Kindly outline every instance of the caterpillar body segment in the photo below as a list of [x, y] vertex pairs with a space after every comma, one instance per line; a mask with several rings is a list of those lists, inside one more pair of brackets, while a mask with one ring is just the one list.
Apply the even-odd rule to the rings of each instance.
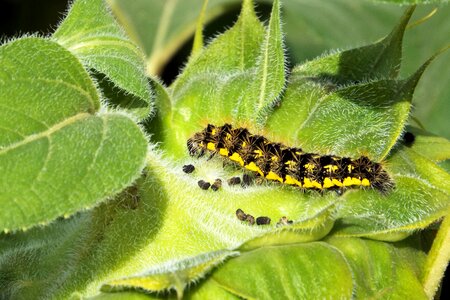
[[390, 190], [393, 186], [392, 180], [381, 164], [374, 162], [364, 156], [355, 159], [351, 158], [303, 152], [301, 148], [288, 147], [280, 143], [272, 142], [263, 136], [251, 134], [246, 128], [234, 128], [229, 124], [217, 126], [210, 124], [202, 131], [196, 133], [186, 142], [191, 156], [201, 156], [209, 151], [212, 155], [218, 154], [267, 179], [285, 184], [297, 186], [304, 189], [314, 189], [318, 190], [331, 189], [341, 189], [353, 187], [371, 187], [384, 193]]

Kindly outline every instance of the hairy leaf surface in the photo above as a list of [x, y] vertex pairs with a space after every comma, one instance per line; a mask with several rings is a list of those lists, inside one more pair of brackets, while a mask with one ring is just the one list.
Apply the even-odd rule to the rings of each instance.
[[[140, 120], [146, 117], [152, 112], [151, 92], [145, 74], [143, 65], [144, 59], [140, 49], [128, 39], [109, 12], [103, 0], [79, 0], [74, 2], [67, 16], [53, 35], [54, 39], [73, 53], [88, 67], [94, 69], [108, 78], [101, 76], [99, 83], [106, 91], [113, 104], [125, 109], [136, 115]], [[123, 90], [120, 97], [114, 97], [121, 88]]]
[[275, 1], [269, 26], [265, 29], [255, 14], [252, 1], [245, 0], [239, 19], [233, 27], [208, 45], [202, 53], [196, 55], [188, 63], [183, 72], [171, 87], [173, 100], [173, 109], [172, 124], [178, 135], [177, 140], [185, 140], [195, 130], [201, 127], [205, 120], [214, 120], [218, 124], [228, 121], [259, 123], [266, 117], [271, 105], [277, 98], [284, 86], [285, 81], [284, 70], [284, 55], [279, 15], [279, 3]]
[[54, 42], [37, 38], [25, 38], [0, 46], [0, 63], [2, 67], [0, 74], [0, 103], [1, 107], [0, 164], [2, 171], [0, 198], [0, 229], [15, 229], [29, 227], [39, 222], [47, 222], [62, 214], [72, 214], [78, 210], [92, 206], [101, 200], [118, 192], [138, 176], [143, 165], [146, 149], [146, 140], [141, 131], [132, 120], [122, 114], [95, 114], [101, 108], [97, 92], [87, 73], [72, 54]]
[[240, 297], [248, 299], [303, 299], [313, 295], [318, 298], [351, 298], [353, 281], [351, 271], [345, 259], [339, 251], [322, 242], [299, 244], [271, 247], [264, 247], [245, 253], [238, 257], [230, 260], [213, 274], [213, 279], [223, 288]]
[[422, 268], [425, 260], [425, 253], [416, 249], [417, 243], [413, 239], [395, 244], [367, 240], [354, 238], [340, 238], [332, 237], [325, 241], [340, 250], [351, 268], [354, 282], [353, 296], [358, 299], [379, 298], [391, 297], [394, 298], [402, 298], [427, 299], [420, 281]]

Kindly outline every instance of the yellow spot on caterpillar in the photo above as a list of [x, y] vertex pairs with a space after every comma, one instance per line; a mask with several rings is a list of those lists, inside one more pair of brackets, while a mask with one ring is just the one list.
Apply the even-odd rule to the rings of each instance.
[[215, 151], [215, 147], [214, 143], [209, 142], [208, 144], [207, 142], [207, 149], [211, 151]]
[[305, 188], [312, 188], [313, 186], [310, 180], [306, 178], [304, 178], [304, 182], [302, 186]]
[[364, 186], [370, 186], [370, 181], [367, 179], [365, 178], [361, 180], [361, 185]]
[[284, 183], [287, 184], [292, 185], [296, 185], [300, 187], [302, 187], [302, 186], [301, 182], [297, 180], [289, 175], [287, 175], [286, 174]]
[[283, 179], [275, 173], [271, 171], [268, 171], [270, 172], [266, 175], [266, 179], [277, 181], [281, 182], [282, 183], [283, 183]]
[[215, 128], [214, 127], [211, 131], [211, 135], [215, 135], [217, 133], [217, 129]]
[[278, 157], [276, 156], [272, 156], [271, 159], [272, 161], [277, 162], [278, 161]]
[[315, 181], [312, 181], [313, 186], [320, 189], [322, 188], [322, 186], [319, 182]]
[[229, 159], [238, 163], [242, 166], [244, 165], [244, 162], [241, 156], [236, 152], [235, 152], [228, 158], [231, 158]]
[[332, 179], [333, 184], [339, 187], [342, 187], [343, 185], [343, 183], [336, 179]]
[[345, 186], [360, 185], [362, 184], [360, 179], [353, 177], [346, 177], [343, 182], [344, 187]]
[[288, 160], [290, 161], [286, 161], [285, 164], [286, 165], [291, 166], [296, 164], [296, 162], [292, 160]]
[[305, 169], [308, 169], [306, 170], [310, 171], [314, 170], [315, 166], [314, 164], [310, 164], [308, 163], [304, 165]]
[[354, 168], [354, 166], [352, 165], [348, 165], [348, 172], [352, 172], [352, 171]]
[[230, 133], [226, 133], [225, 140], [229, 141], [230, 140], [232, 139], [232, 135]]
[[247, 145], [247, 144], [244, 140], [242, 143], [242, 147], [246, 147]]
[[352, 177], [354, 178], [352, 178], [353, 185], [361, 185], [361, 180], [357, 178]]
[[228, 149], [224, 148], [220, 148], [219, 150], [219, 154], [223, 156], [228, 156], [229, 152]]
[[246, 169], [257, 172], [262, 176], [264, 176], [263, 172], [261, 170], [254, 162], [251, 162], [243, 167], [247, 168]]
[[322, 189], [322, 185], [318, 182], [314, 180], [311, 181], [310, 179], [306, 178], [304, 178], [304, 182], [303, 187], [306, 188], [315, 188]]
[[260, 150], [254, 150], [253, 152], [257, 155], [255, 156], [256, 158], [261, 157], [263, 156], [263, 152]]
[[351, 186], [352, 184], [352, 182], [351, 177], [348, 177], [344, 178], [342, 185], [343, 183], [343, 186]]
[[329, 188], [334, 186], [335, 185], [331, 179], [327, 177], [325, 178], [324, 179], [323, 188]]
[[334, 165], [327, 165], [323, 167], [325, 168], [323, 169], [326, 169], [329, 173], [333, 173], [338, 170], [338, 166]]

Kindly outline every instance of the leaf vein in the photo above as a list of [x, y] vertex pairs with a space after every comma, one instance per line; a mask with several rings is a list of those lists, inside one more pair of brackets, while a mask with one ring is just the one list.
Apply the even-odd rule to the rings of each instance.
[[19, 147], [35, 141], [42, 138], [45, 138], [57, 131], [80, 120], [84, 119], [92, 115], [88, 113], [81, 113], [66, 119], [65, 120], [50, 127], [46, 130], [39, 133], [27, 136], [24, 140], [12, 144], [0, 150], [0, 155], [6, 154], [6, 153]]

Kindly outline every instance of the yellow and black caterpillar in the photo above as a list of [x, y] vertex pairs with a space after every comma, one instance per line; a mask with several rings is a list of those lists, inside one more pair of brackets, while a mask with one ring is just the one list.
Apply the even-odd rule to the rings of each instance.
[[379, 163], [373, 162], [364, 156], [354, 159], [346, 157], [340, 157], [329, 155], [321, 155], [303, 152], [300, 148], [288, 147], [280, 143], [271, 142], [263, 136], [251, 134], [246, 128], [234, 128], [229, 124], [218, 126], [209, 124], [203, 131], [196, 133], [186, 142], [191, 156], [197, 155], [201, 156], [207, 151], [213, 155], [217, 153], [237, 163], [247, 169], [255, 172], [269, 180], [278, 181], [285, 184], [294, 185], [306, 189], [315, 189], [319, 190], [328, 189], [342, 189], [348, 187], [371, 187], [385, 193], [393, 187], [393, 183], [388, 174]]

